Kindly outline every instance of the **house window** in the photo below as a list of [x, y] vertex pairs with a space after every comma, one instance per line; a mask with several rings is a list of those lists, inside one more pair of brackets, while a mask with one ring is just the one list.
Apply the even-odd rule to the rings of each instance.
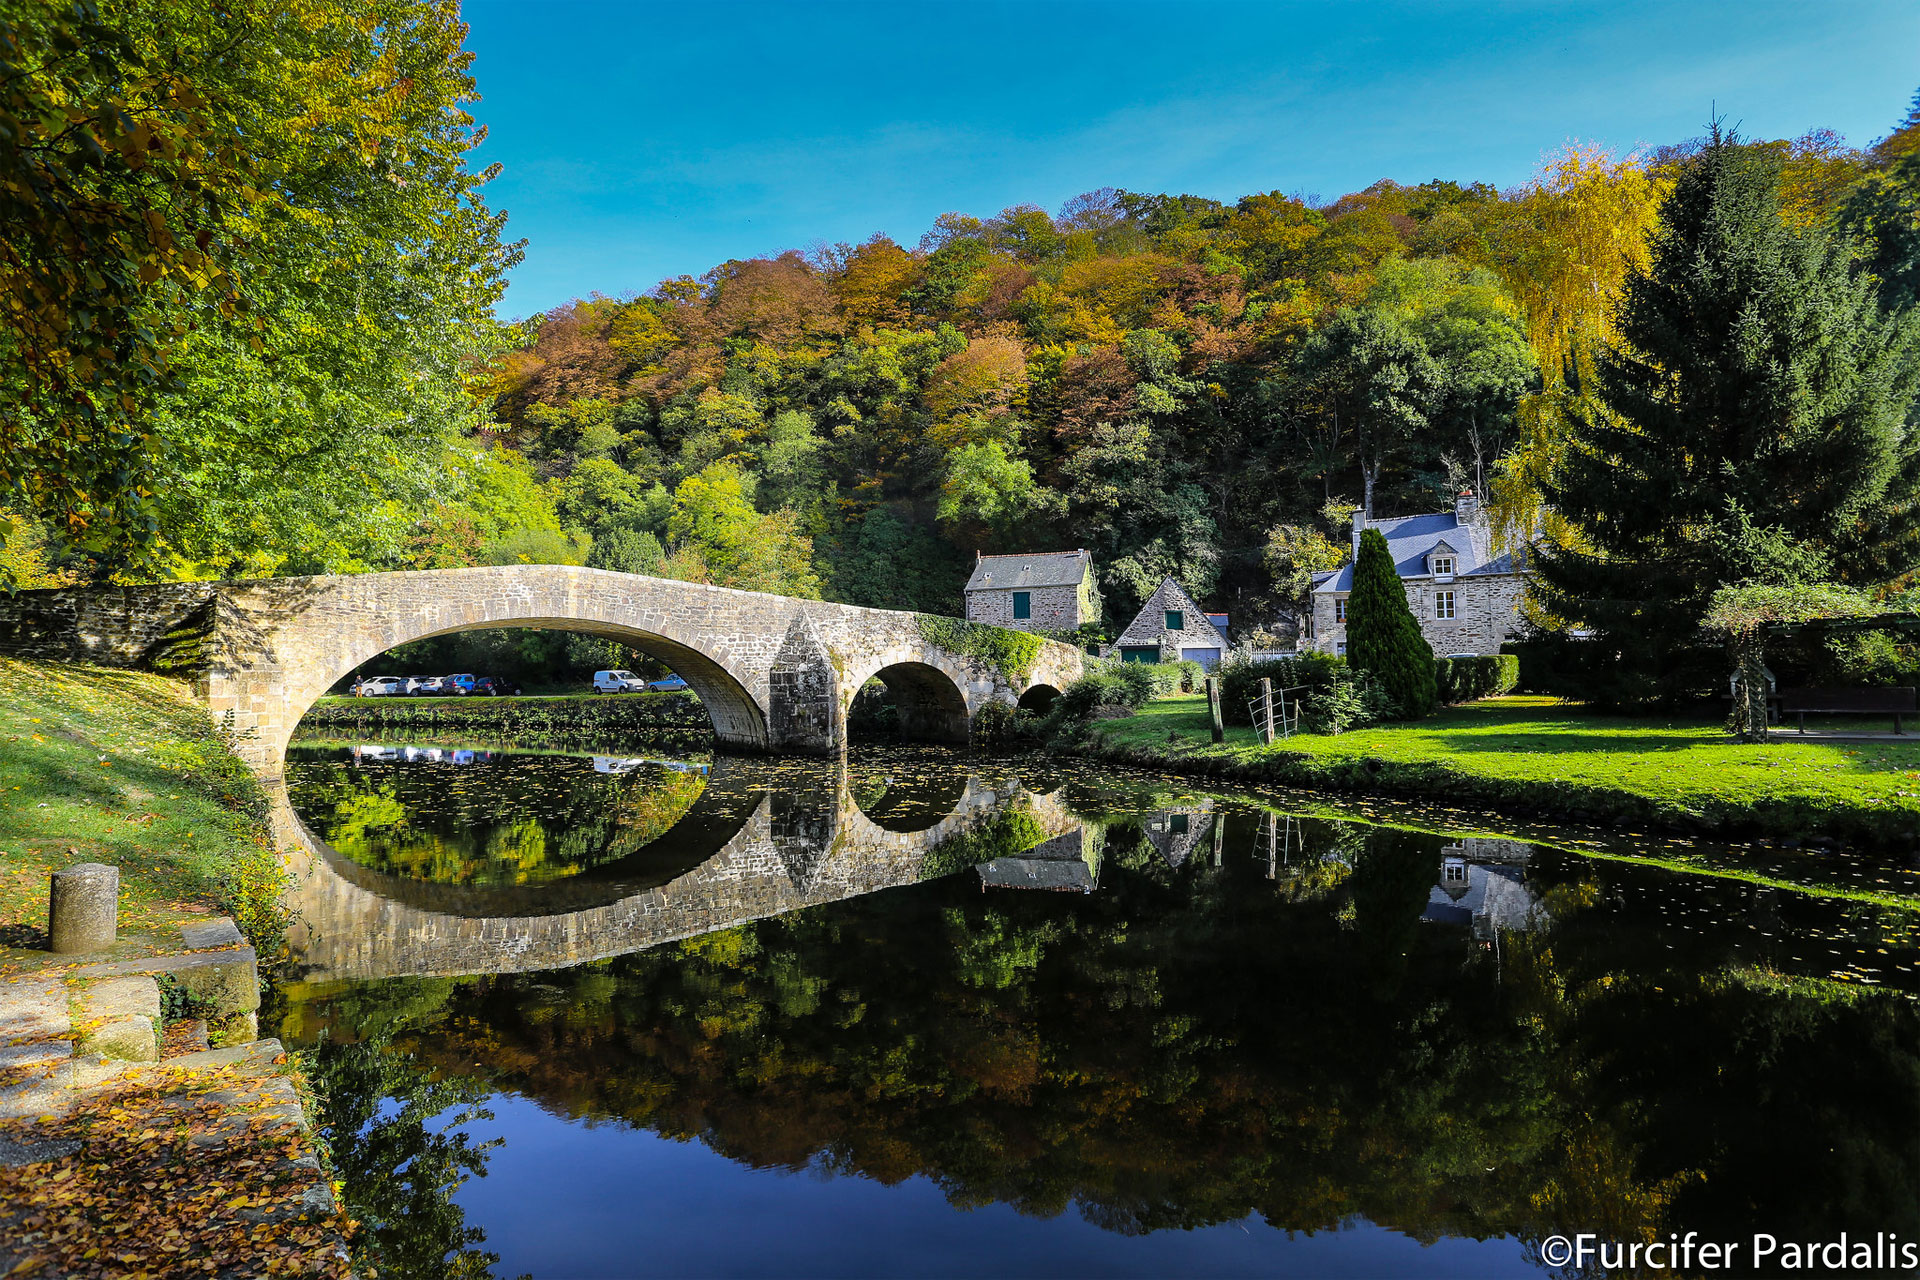
[[1031, 592], [1013, 592], [1013, 618], [1018, 619], [1031, 619]]
[[1434, 615], [1436, 619], [1453, 619], [1455, 615], [1455, 593], [1450, 590], [1445, 591], [1436, 591], [1434, 599]]
[[1449, 862], [1444, 869], [1444, 877], [1447, 884], [1465, 884], [1468, 880], [1467, 866], [1463, 863]]
[[1337, 623], [1345, 623], [1347, 619], [1347, 597], [1336, 597], [1334, 604], [1334, 618]]
[[1174, 834], [1186, 834], [1189, 830], [1189, 815], [1178, 813], [1170, 815], [1170, 831]]
[[1453, 576], [1455, 571], [1455, 558], [1450, 556], [1435, 556], [1432, 561], [1433, 573], [1436, 577], [1447, 578]]
[[1165, 625], [1167, 630], [1172, 631], [1184, 630], [1184, 611], [1170, 610], [1165, 612]]

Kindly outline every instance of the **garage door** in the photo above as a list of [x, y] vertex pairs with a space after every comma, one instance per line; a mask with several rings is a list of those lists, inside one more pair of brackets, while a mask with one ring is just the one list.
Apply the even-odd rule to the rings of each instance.
[[1160, 648], [1156, 646], [1122, 646], [1120, 650], [1121, 661], [1126, 662], [1158, 663], [1160, 659]]
[[1195, 647], [1180, 649], [1181, 659], [1198, 662], [1209, 672], [1216, 670], [1221, 658], [1221, 650], [1217, 647]]

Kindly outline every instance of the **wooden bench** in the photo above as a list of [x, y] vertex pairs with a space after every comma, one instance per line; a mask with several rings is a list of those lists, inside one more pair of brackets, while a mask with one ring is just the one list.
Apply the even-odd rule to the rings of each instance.
[[1889, 714], [1893, 717], [1895, 734], [1903, 734], [1902, 719], [1919, 711], [1915, 687], [1880, 687], [1835, 689], [1814, 688], [1780, 690], [1779, 699], [1782, 716], [1796, 716], [1800, 733], [1806, 733], [1805, 718], [1808, 714], [1830, 715], [1870, 715]]

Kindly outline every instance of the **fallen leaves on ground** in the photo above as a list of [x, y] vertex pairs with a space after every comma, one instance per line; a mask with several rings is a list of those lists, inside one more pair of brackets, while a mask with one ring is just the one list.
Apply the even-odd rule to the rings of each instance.
[[0, 1271], [6, 1277], [281, 1276], [347, 1277], [351, 1272], [343, 1245], [346, 1222], [337, 1210], [313, 1211], [301, 1199], [324, 1181], [305, 1136], [261, 1117], [217, 1126], [224, 1116], [245, 1115], [251, 1103], [271, 1101], [258, 1080], [213, 1071], [186, 1082], [165, 1076], [101, 1092], [61, 1119], [0, 1126], [0, 1137], [37, 1144], [77, 1140], [81, 1145], [68, 1156], [0, 1169]]

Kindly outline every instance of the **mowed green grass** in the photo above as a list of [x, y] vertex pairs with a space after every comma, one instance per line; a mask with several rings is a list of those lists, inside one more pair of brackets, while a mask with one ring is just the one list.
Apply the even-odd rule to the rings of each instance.
[[32, 960], [15, 949], [26, 943], [43, 946], [50, 872], [87, 860], [119, 866], [121, 882], [120, 930], [130, 949], [179, 946], [175, 926], [214, 907], [239, 851], [266, 836], [257, 816], [258, 785], [226, 749], [218, 730], [180, 683], [153, 675], [77, 665], [0, 658], [0, 926], [0, 960]]
[[1224, 744], [1211, 744], [1205, 698], [1192, 695], [1156, 700], [1129, 719], [1098, 722], [1092, 728], [1105, 743], [1190, 757], [1224, 755], [1241, 761], [1289, 751], [1329, 760], [1368, 759], [1439, 764], [1458, 774], [1518, 781], [1574, 784], [1618, 790], [1686, 807], [1708, 800], [1749, 803], [1758, 798], [1798, 798], [1830, 807], [1911, 811], [1920, 823], [1920, 735], [1874, 742], [1737, 742], [1717, 723], [1705, 720], [1595, 715], [1548, 698], [1511, 696], [1450, 708], [1425, 721], [1367, 728], [1336, 736], [1297, 735], [1264, 747], [1252, 728], [1228, 726]]

